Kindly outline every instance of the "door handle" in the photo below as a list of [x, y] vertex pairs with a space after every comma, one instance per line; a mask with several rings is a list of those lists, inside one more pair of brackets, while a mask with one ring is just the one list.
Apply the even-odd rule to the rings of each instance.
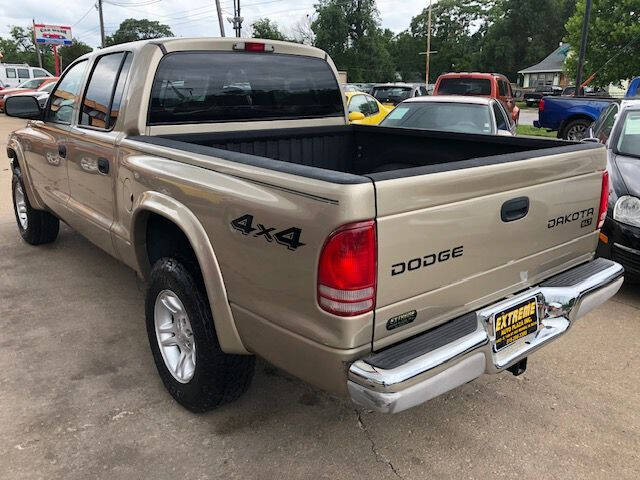
[[513, 199], [509, 200], [502, 205], [501, 212], [501, 218], [503, 222], [509, 222], [514, 221], [520, 219], [524, 217], [528, 214], [530, 202], [528, 197], [518, 197]]
[[107, 175], [109, 172], [109, 160], [103, 157], [99, 157], [97, 160], [98, 167], [98, 171], [102, 174]]
[[65, 158], [67, 154], [67, 150], [65, 145], [59, 144], [58, 147], [58, 155], [63, 158]]

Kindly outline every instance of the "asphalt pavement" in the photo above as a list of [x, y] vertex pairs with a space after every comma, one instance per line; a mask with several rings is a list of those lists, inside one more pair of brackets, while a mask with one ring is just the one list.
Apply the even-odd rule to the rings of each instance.
[[533, 479], [636, 479], [640, 477], [640, 294], [637, 287], [627, 286], [613, 299], [580, 321], [569, 334], [530, 357], [528, 371], [518, 378], [508, 374], [483, 377], [416, 408], [391, 416], [361, 410], [347, 401], [327, 395], [259, 360], [251, 389], [237, 402], [205, 415], [193, 415], [176, 404], [164, 390], [150, 355], [143, 319], [143, 287], [132, 271], [63, 225], [57, 242], [40, 248], [27, 245], [18, 236], [11, 202], [9, 165], [4, 154], [7, 134], [23, 122], [1, 116], [0, 124], [0, 334], [0, 476], [3, 480], [170, 479]]

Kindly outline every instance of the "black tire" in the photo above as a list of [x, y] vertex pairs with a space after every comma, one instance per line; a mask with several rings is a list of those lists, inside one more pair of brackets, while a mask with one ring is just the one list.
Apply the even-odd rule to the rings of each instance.
[[[31, 207], [25, 188], [21, 178], [17, 173], [14, 173], [12, 180], [12, 195], [15, 217], [19, 232], [22, 238], [28, 243], [32, 245], [39, 245], [53, 242], [56, 239], [59, 232], [59, 219], [47, 211], [37, 210]], [[21, 221], [16, 202], [17, 188], [21, 193], [25, 203], [22, 207], [24, 210], [23, 214], [26, 214], [26, 229]]]
[[[588, 135], [588, 130], [592, 122], [586, 119], [577, 119], [570, 121], [563, 127], [561, 132], [559, 132], [559, 137], [566, 140], [580, 141]], [[584, 135], [578, 138], [579, 132], [584, 132]], [[569, 138], [570, 135], [573, 138]]]
[[[147, 332], [151, 349], [158, 372], [166, 388], [175, 400], [190, 411], [199, 413], [211, 410], [237, 399], [248, 389], [254, 372], [255, 356], [226, 354], [220, 348], [214, 325], [211, 310], [204, 289], [185, 266], [173, 258], [165, 258], [158, 259], [152, 269], [145, 303]], [[163, 290], [170, 290], [180, 299], [188, 316], [196, 349], [194, 374], [187, 383], [181, 383], [175, 378], [166, 365], [159, 347], [155, 327], [155, 303], [158, 296]]]

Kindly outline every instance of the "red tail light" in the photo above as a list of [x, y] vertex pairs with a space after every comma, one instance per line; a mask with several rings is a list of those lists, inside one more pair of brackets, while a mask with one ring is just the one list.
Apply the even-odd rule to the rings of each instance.
[[609, 176], [608, 171], [604, 170], [602, 180], [602, 185], [599, 210], [597, 229], [600, 229], [603, 225], [606, 218], [608, 206], [609, 188]]
[[545, 104], [544, 98], [541, 98], [538, 105], [539, 112], [542, 112], [544, 110]]
[[245, 51], [258, 52], [264, 52], [265, 50], [265, 45], [264, 43], [252, 42], [245, 42], [245, 43], [244, 47]]
[[341, 316], [354, 316], [373, 310], [375, 304], [376, 286], [376, 264], [377, 256], [376, 223], [372, 220], [344, 225], [329, 236], [321, 252], [318, 271], [318, 303], [323, 310]]

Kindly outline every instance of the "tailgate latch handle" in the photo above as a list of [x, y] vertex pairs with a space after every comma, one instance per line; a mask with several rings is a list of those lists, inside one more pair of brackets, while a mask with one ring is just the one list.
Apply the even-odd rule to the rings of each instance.
[[503, 222], [511, 222], [520, 219], [524, 217], [528, 214], [530, 201], [528, 197], [520, 197], [509, 200], [502, 205], [501, 212], [501, 218]]

